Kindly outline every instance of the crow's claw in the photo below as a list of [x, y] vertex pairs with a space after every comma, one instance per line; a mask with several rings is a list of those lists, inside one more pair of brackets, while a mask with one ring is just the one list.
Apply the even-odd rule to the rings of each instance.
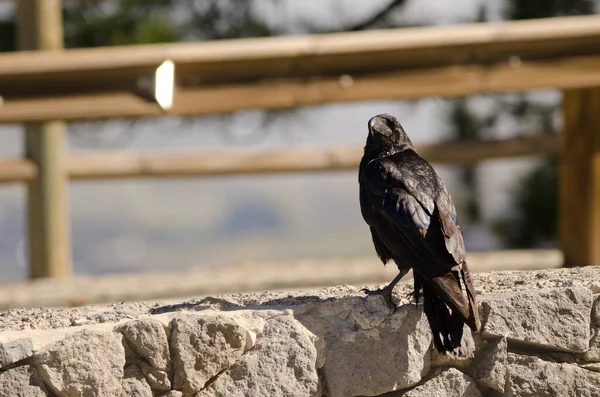
[[422, 296], [420, 291], [418, 292], [414, 291], [406, 294], [406, 300], [407, 298], [410, 302], [411, 298], [414, 301], [415, 305], [419, 305], [421, 296]]
[[374, 295], [380, 295], [383, 299], [387, 307], [393, 310], [394, 314], [397, 309], [397, 305], [393, 301], [392, 296], [392, 292], [393, 288], [385, 287], [380, 289], [372, 290], [367, 288], [363, 288], [359, 291], [363, 292], [369, 296]]

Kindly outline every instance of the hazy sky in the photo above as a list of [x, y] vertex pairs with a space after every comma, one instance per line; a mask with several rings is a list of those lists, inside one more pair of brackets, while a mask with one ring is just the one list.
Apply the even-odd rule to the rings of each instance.
[[[280, 24], [284, 23], [293, 25], [297, 22], [309, 21], [318, 26], [344, 26], [364, 19], [375, 12], [388, 3], [388, 0], [307, 0], [303, 1], [291, 0], [281, 0], [274, 3], [269, 0], [257, 1], [257, 6], [271, 23]], [[503, 2], [495, 0], [408, 0], [400, 16], [401, 20], [420, 21], [430, 24], [440, 25], [455, 24], [459, 21], [475, 18], [479, 4], [485, 4], [489, 8], [490, 18], [495, 19], [499, 14], [498, 10]]]

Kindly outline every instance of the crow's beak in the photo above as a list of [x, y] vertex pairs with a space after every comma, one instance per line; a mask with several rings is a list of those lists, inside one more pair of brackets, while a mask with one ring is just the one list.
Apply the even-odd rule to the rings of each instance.
[[392, 131], [391, 130], [386, 124], [385, 120], [382, 118], [378, 116], [374, 116], [368, 121], [369, 132], [371, 135], [375, 135], [377, 133], [381, 134], [386, 136], [391, 135]]

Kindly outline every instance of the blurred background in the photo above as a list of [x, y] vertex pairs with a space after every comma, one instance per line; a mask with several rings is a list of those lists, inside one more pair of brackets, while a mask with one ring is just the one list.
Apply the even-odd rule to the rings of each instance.
[[[253, 273], [260, 273], [260, 264], [277, 264], [281, 272], [292, 271], [294, 261], [353, 263], [365, 259], [365, 265], [379, 269], [368, 230], [359, 212], [357, 170], [338, 172], [246, 175], [203, 178], [135, 179], [72, 182], [68, 185], [73, 270], [74, 276], [168, 273], [221, 269], [253, 263]], [[219, 115], [76, 121], [67, 122], [67, 142], [69, 154], [109, 151], [251, 150], [268, 148], [352, 146], [363, 147], [367, 134], [366, 121], [373, 115], [385, 112], [396, 115], [415, 144], [450, 140], [474, 141], [537, 134], [557, 134], [562, 125], [560, 90], [537, 90], [524, 92], [449, 98], [437, 97], [409, 100], [382, 100], [270, 110], [251, 110]], [[63, 5], [64, 47], [73, 48], [199, 41], [447, 25], [594, 14], [600, 12], [600, 1], [590, 0], [370, 0], [294, 0], [64, 1]], [[516, 249], [558, 249], [557, 222], [557, 157], [535, 156], [486, 161], [473, 165], [435, 165], [455, 200], [469, 253]], [[10, 284], [25, 282], [28, 274], [26, 202], [26, 184], [4, 184], [0, 186], [0, 282]], [[17, 51], [16, 1], [0, 1], [0, 52]], [[0, 126], [0, 157], [11, 158], [24, 156], [23, 125], [4, 124]], [[532, 266], [550, 267], [563, 265], [555, 254]], [[393, 264], [385, 275], [363, 280], [383, 282], [394, 273]], [[512, 268], [501, 260], [494, 262], [494, 269]]]

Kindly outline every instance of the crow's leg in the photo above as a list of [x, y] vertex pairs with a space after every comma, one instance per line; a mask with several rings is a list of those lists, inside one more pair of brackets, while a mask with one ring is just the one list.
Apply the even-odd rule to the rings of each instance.
[[397, 276], [389, 283], [386, 287], [375, 290], [370, 290], [366, 288], [363, 288], [360, 290], [368, 295], [381, 295], [383, 298], [387, 306], [395, 311], [397, 307], [395, 303], [393, 302], [392, 297], [392, 292], [395, 285], [399, 282], [402, 277], [407, 274], [410, 269], [401, 269]]
[[420, 303], [420, 299], [422, 296], [422, 291], [420, 291], [416, 289], [413, 290], [413, 291], [406, 294], [405, 297], [406, 299], [410, 301], [412, 298], [416, 306], [418, 306]]
[[415, 274], [413, 278], [414, 284], [414, 289], [412, 293], [407, 294], [407, 299], [413, 298], [415, 302], [415, 305], [419, 306], [419, 299], [421, 295], [421, 290], [423, 286], [423, 282], [421, 278], [417, 275]]

